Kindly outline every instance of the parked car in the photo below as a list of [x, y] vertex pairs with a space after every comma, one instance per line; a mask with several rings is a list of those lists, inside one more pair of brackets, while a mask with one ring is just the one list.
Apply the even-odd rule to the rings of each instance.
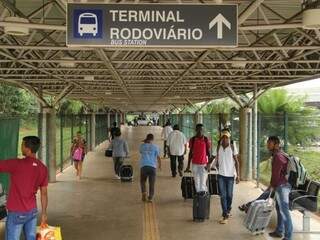
[[152, 124], [152, 122], [146, 118], [144, 117], [139, 117], [137, 121], [138, 126], [151, 126]]

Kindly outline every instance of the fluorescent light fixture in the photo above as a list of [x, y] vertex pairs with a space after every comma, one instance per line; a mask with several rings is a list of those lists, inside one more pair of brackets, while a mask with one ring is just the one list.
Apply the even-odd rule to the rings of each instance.
[[86, 76], [84, 76], [84, 80], [89, 81], [94, 81], [94, 76], [88, 75]]
[[231, 61], [236, 61], [238, 62], [233, 62], [232, 65], [233, 68], [245, 68], [246, 66], [246, 60], [248, 59], [241, 57], [235, 57], [231, 59], [233, 60]]
[[[27, 25], [25, 26], [22, 24], [28, 24], [29, 22], [29, 20], [25, 18], [17, 17], [6, 17], [5, 20], [5, 22], [13, 23], [12, 24], [5, 26], [4, 29], [5, 34], [9, 35], [18, 36], [24, 36], [29, 35], [29, 28]], [[21, 24], [19, 26], [19, 23], [23, 23]], [[16, 25], [13, 24], [16, 23]]]
[[189, 89], [192, 90], [196, 90], [197, 88], [197, 86], [189, 86]]
[[302, 25], [304, 29], [320, 29], [320, 8], [315, 8], [317, 9], [308, 9], [304, 10], [302, 17]]
[[62, 67], [71, 68], [75, 67], [75, 62], [73, 62], [75, 59], [71, 57], [65, 57], [61, 58], [62, 62], [61, 60], [60, 65]]
[[106, 90], [105, 95], [112, 95], [112, 92], [108, 91], [107, 92]]

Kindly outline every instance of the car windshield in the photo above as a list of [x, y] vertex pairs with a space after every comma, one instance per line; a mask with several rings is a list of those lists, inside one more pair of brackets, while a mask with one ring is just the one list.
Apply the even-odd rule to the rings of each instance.
[[80, 21], [81, 24], [96, 24], [95, 18], [93, 17], [82, 17]]

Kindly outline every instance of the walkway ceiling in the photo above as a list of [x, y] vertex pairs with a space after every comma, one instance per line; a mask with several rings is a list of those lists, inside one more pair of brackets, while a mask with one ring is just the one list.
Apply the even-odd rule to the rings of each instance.
[[[7, 0], [0, 0], [0, 81], [11, 83], [58, 97], [68, 93], [68, 97], [86, 102], [102, 103], [109, 107], [125, 111], [161, 111], [232, 95], [252, 92], [255, 87], [260, 90], [313, 78], [320, 74], [320, 30], [306, 30], [302, 28], [302, 9], [300, 0], [224, 0], [223, 3], [237, 3], [239, 7], [239, 44], [238, 48], [187, 49], [179, 48], [175, 49], [109, 48], [102, 49], [82, 48], [67, 48], [65, 42], [65, 17], [66, 1], [62, 0], [51, 1], [43, 0], [16, 0], [14, 4]], [[14, 15], [28, 18], [33, 25], [29, 35], [22, 37], [15, 37], [4, 34], [5, 17]], [[214, 3], [216, 1], [172, 1], [168, 0], [140, 1], [118, 1], [116, 3], [193, 3], [197, 4]], [[75, 67], [60, 67], [62, 61], [75, 63]], [[233, 63], [246, 62], [246, 68], [235, 67]], [[76, 60], [61, 60], [65, 57], [71, 57]], [[232, 60], [240, 56], [242, 60]], [[92, 79], [85, 76], [94, 76]]]

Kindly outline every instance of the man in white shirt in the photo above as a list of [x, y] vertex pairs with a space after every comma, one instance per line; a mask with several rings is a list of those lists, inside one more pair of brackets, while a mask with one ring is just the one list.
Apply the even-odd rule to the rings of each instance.
[[183, 174], [183, 170], [184, 166], [183, 167], [184, 155], [186, 154], [187, 144], [187, 139], [183, 133], [179, 130], [179, 126], [178, 125], [174, 125], [173, 130], [169, 135], [166, 143], [168, 147], [169, 152], [168, 153], [170, 157], [171, 167], [172, 177], [176, 177], [177, 173], [177, 168], [176, 163], [178, 159], [178, 168], [179, 174], [182, 178]]
[[217, 149], [216, 151], [214, 164], [218, 170], [218, 180], [221, 202], [222, 212], [222, 219], [218, 222], [221, 224], [226, 224], [231, 214], [230, 213], [232, 205], [233, 193], [234, 181], [236, 181], [237, 185], [240, 181], [239, 174], [239, 164], [237, 156], [238, 155], [238, 151], [235, 144], [231, 140], [231, 133], [227, 130], [222, 130], [221, 137], [218, 143]]
[[170, 121], [167, 121], [165, 126], [162, 131], [161, 136], [164, 141], [164, 158], [166, 157], [167, 153], [167, 142], [166, 144], [169, 135], [173, 130], [171, 126], [171, 125]]

